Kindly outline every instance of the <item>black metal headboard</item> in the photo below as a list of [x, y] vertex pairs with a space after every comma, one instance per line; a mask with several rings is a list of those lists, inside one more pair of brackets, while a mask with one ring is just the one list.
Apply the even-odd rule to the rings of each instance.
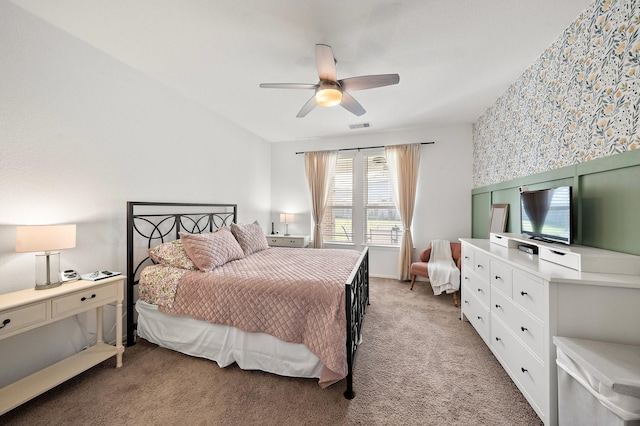
[[151, 202], [127, 202], [127, 323], [127, 346], [135, 345], [134, 296], [134, 287], [138, 284], [139, 274], [144, 266], [153, 264], [146, 250], [159, 244], [179, 239], [179, 232], [195, 234], [206, 232], [212, 232], [216, 229], [235, 223], [237, 219], [237, 204], [177, 203]]

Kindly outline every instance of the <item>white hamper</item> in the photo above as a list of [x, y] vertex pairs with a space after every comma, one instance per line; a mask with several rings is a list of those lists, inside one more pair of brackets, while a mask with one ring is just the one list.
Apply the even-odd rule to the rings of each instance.
[[640, 346], [625, 345], [554, 336], [553, 341], [557, 348], [558, 400], [558, 420], [560, 425], [611, 425], [640, 426]]

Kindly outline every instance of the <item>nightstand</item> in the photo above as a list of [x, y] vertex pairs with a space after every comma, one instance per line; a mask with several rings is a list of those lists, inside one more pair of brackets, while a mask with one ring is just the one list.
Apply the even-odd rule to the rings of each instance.
[[[0, 340], [46, 325], [64, 318], [95, 309], [97, 318], [96, 323], [96, 344], [67, 358], [0, 389], [0, 415], [37, 396], [111, 357], [116, 356], [116, 367], [121, 367], [124, 348], [122, 344], [122, 307], [126, 277], [120, 274], [119, 276], [96, 281], [81, 280], [64, 284], [55, 288], [43, 290], [28, 289], [0, 295]], [[106, 344], [103, 340], [103, 306], [116, 302], [116, 340], [115, 345]]]
[[309, 236], [289, 235], [290, 236], [279, 235], [266, 235], [267, 241], [269, 246], [274, 247], [292, 247], [303, 248], [309, 246]]

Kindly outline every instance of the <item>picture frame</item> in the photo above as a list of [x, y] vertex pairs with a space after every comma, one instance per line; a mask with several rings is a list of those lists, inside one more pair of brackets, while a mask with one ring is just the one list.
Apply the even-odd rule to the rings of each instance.
[[496, 233], [505, 232], [506, 228], [509, 209], [509, 204], [493, 204], [491, 207], [490, 221], [489, 226], [488, 237], [490, 237], [490, 233]]

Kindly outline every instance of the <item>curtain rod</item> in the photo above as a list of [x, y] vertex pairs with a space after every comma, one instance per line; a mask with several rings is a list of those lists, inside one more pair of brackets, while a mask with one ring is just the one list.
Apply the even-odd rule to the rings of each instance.
[[[366, 149], [384, 148], [387, 146], [370, 146], [368, 147], [349, 148], [339, 149], [335, 150], [338, 151], [347, 151], [358, 150], [358, 151]], [[423, 145], [435, 144], [434, 140], [429, 142], [422, 142], [418, 144]], [[294, 154], [304, 154], [307, 152], [297, 152]]]

